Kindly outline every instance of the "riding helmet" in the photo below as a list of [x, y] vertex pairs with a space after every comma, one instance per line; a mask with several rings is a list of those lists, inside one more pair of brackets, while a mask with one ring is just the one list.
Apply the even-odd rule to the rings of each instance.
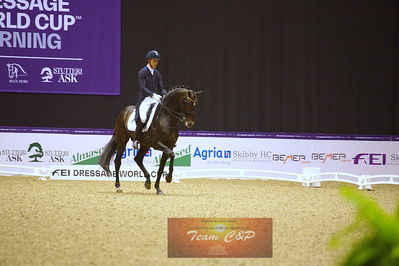
[[152, 50], [148, 52], [146, 56], [148, 60], [149, 59], [156, 59], [161, 60], [161, 58], [160, 53], [155, 50]]

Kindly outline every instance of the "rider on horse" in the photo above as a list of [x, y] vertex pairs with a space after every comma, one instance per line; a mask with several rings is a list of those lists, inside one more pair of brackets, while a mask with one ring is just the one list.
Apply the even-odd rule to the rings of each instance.
[[136, 105], [136, 111], [135, 115], [136, 127], [135, 134], [133, 140], [133, 148], [138, 149], [139, 139], [143, 128], [147, 120], [147, 112], [150, 107], [152, 103], [160, 102], [162, 97], [167, 93], [163, 86], [161, 74], [156, 69], [158, 63], [161, 58], [159, 52], [152, 50], [146, 54], [148, 64], [138, 72], [139, 93], [138, 98]]

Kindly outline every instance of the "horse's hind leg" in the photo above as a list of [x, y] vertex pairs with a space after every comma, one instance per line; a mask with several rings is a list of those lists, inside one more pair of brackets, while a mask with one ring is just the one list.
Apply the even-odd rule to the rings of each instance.
[[164, 194], [159, 187], [160, 179], [163, 173], [164, 167], [166, 162], [168, 158], [168, 155], [164, 152], [162, 155], [160, 162], [160, 165], [157, 173], [157, 177], [155, 185], [156, 190], [158, 195], [162, 195]]
[[126, 145], [127, 141], [125, 141], [125, 142], [118, 145], [117, 148], [117, 154], [114, 161], [115, 165], [116, 177], [115, 186], [117, 190], [116, 192], [122, 192], [121, 188], [120, 190], [119, 172], [121, 164], [122, 157], [125, 150]]
[[150, 175], [144, 166], [143, 161], [145, 155], [148, 151], [150, 147], [146, 146], [141, 146], [138, 153], [137, 154], [134, 159], [137, 164], [143, 173], [146, 178], [145, 187], [149, 190], [151, 186]]

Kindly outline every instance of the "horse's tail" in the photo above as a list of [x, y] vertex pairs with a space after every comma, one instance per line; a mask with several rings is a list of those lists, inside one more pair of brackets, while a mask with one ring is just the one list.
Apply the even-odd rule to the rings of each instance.
[[111, 175], [111, 170], [110, 172], [109, 166], [110, 162], [116, 151], [117, 147], [117, 145], [115, 139], [115, 133], [114, 133], [111, 139], [106, 145], [100, 157], [99, 162], [100, 166], [106, 171], [109, 176]]

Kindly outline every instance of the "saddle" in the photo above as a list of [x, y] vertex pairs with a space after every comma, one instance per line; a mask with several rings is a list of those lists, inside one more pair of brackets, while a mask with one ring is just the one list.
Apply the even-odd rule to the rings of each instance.
[[[142, 132], [147, 132], [149, 129], [153, 121], [159, 103], [153, 103], [155, 104], [151, 104], [149, 110], [147, 111], [151, 113], [148, 116], [148, 118]], [[128, 120], [127, 123], [127, 129], [130, 131], [135, 131], [136, 129], [136, 125], [135, 116], [137, 109], [135, 109], [130, 115]]]

